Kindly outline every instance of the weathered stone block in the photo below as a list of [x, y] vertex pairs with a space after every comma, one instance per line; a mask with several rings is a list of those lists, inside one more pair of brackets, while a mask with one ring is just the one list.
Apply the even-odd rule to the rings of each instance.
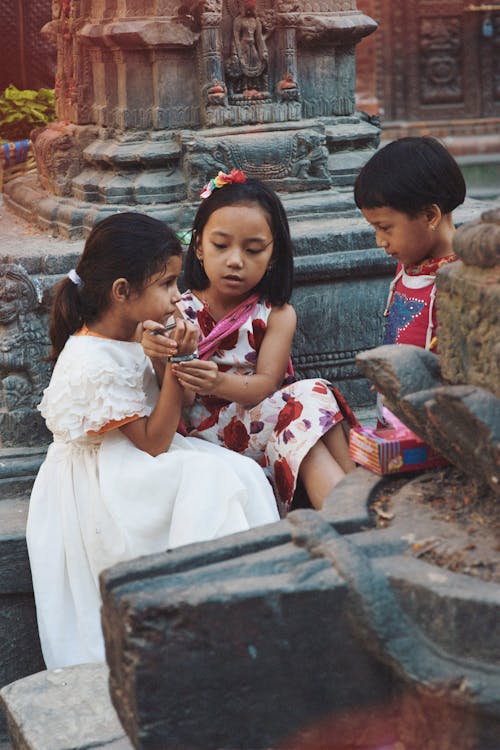
[[496, 207], [482, 213], [480, 219], [466, 224], [459, 228], [454, 237], [453, 244], [454, 250], [466, 265], [484, 268], [492, 268], [499, 265], [500, 259], [500, 207]]
[[58, 122], [33, 133], [33, 141], [39, 179], [43, 187], [56, 195], [63, 196], [71, 194], [71, 180], [82, 171], [84, 164], [83, 149], [93, 140], [97, 137], [98, 129], [93, 126], [80, 126]]
[[133, 744], [145, 750], [243, 748], [266, 748], [349, 708], [378, 704], [388, 700], [394, 686], [385, 668], [358, 646], [346, 607], [347, 587], [331, 562], [321, 555], [311, 555], [301, 541], [301, 529], [296, 544], [290, 544], [290, 529], [286, 521], [212, 543], [197, 545], [115, 567], [102, 575], [103, 618], [112, 700]]
[[416, 346], [408, 345], [385, 345], [360, 353], [356, 358], [356, 364], [361, 370], [391, 402], [396, 401], [409, 394], [441, 386], [442, 380], [438, 358], [434, 354]]
[[496, 492], [500, 494], [500, 400], [489, 391], [472, 386], [447, 386], [436, 391], [434, 399], [429, 400], [426, 405], [426, 411], [429, 419], [438, 432], [440, 437], [438, 450], [448, 457], [461, 469], [481, 483], [486, 483]]
[[489, 390], [500, 398], [500, 266], [492, 267], [481, 267], [468, 265], [464, 263], [452, 263], [440, 270], [437, 277], [439, 358], [444, 379], [454, 384], [462, 384], [469, 383]]

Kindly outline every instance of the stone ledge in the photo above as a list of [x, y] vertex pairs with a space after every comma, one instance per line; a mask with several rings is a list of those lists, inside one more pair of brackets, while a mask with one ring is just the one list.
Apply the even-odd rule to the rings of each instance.
[[43, 671], [10, 684], [0, 690], [0, 702], [7, 715], [13, 748], [21, 750], [94, 750], [101, 748], [108, 750], [132, 750], [132, 746], [127, 738], [112, 706], [108, 690], [108, 669], [104, 663], [91, 663], [62, 669]]

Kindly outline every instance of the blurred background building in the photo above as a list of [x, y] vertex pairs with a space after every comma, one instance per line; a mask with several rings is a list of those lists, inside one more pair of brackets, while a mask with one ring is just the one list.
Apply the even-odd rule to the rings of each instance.
[[378, 22], [379, 26], [375, 33], [361, 40], [357, 47], [357, 106], [371, 116], [379, 116], [382, 127], [382, 139], [390, 139], [413, 134], [429, 134], [441, 138], [458, 158], [472, 192], [481, 198], [500, 194], [500, 3], [485, 3], [462, 0], [357, 0], [358, 8]]
[[13, 84], [20, 89], [38, 89], [42, 87], [53, 88], [55, 83], [56, 55], [55, 46], [41, 36], [40, 30], [51, 18], [51, 0], [0, 0], [0, 91], [4, 90], [8, 85]]

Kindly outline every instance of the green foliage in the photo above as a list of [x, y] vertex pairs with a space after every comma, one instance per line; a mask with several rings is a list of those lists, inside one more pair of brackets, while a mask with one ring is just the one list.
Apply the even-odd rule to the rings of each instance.
[[54, 90], [43, 88], [37, 91], [31, 90], [20, 90], [10, 84], [0, 97], [0, 141], [17, 141], [30, 137], [30, 132], [35, 128], [44, 126], [56, 119]]

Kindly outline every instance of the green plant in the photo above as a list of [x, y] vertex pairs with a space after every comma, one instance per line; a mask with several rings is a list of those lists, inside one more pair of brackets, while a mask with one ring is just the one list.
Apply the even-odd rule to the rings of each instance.
[[31, 131], [37, 127], [42, 127], [56, 119], [54, 90], [43, 88], [37, 91], [31, 90], [19, 90], [11, 83], [0, 97], [0, 141], [14, 141], [29, 138]]

